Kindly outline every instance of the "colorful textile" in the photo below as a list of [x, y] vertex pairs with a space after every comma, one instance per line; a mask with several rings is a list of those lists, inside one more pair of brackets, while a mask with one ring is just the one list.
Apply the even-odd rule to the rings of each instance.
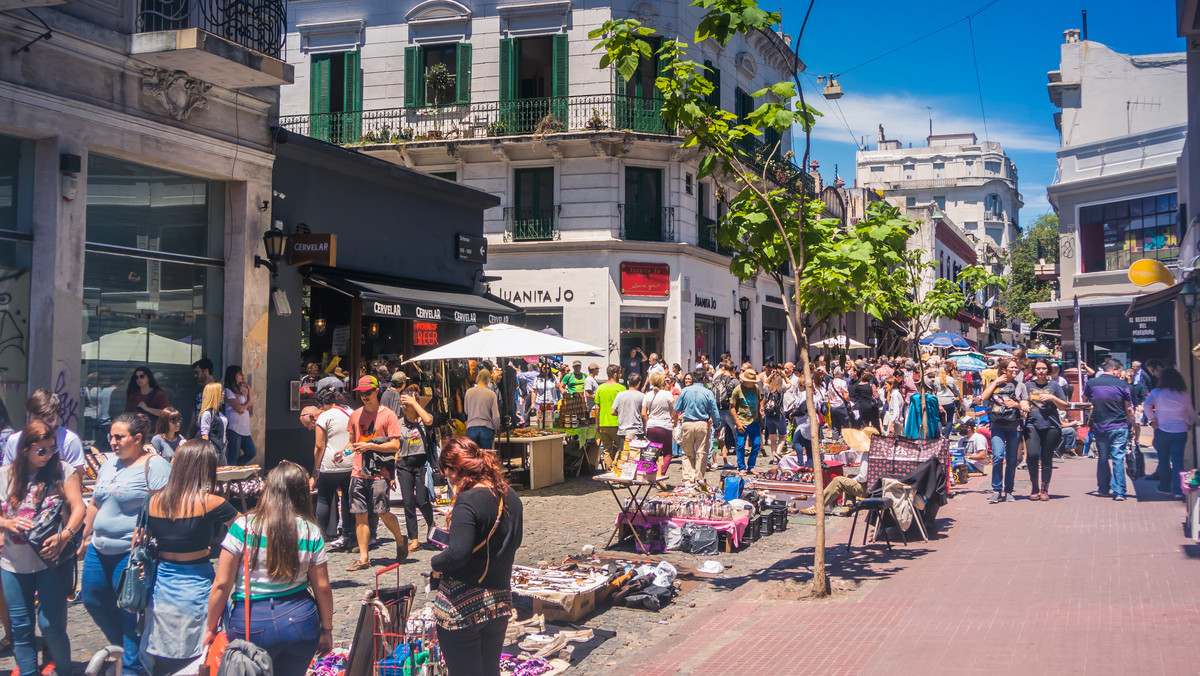
[[437, 625], [443, 629], [456, 630], [514, 614], [511, 597], [511, 591], [507, 589], [488, 589], [467, 583], [442, 575], [434, 605], [434, 615]]

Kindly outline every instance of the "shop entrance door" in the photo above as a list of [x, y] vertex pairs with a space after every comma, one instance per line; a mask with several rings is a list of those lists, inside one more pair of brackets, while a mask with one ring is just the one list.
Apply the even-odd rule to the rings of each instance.
[[620, 323], [620, 363], [624, 364], [629, 359], [631, 350], [635, 348], [640, 348], [644, 356], [648, 357], [651, 353], [657, 353], [662, 357], [663, 339], [663, 319], [662, 315], [629, 313], [622, 313]]

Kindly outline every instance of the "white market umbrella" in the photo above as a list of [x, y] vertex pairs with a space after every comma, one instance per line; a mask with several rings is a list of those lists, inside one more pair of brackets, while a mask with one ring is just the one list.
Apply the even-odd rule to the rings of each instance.
[[184, 365], [192, 364], [202, 356], [201, 346], [167, 338], [148, 331], [146, 327], [136, 327], [103, 335], [98, 340], [82, 345], [82, 359], [127, 362]]
[[422, 361], [452, 359], [493, 358], [517, 358], [522, 357], [586, 353], [600, 351], [595, 346], [545, 333], [505, 324], [497, 324], [485, 327], [470, 335], [413, 358], [408, 361]]
[[810, 344], [813, 347], [840, 347], [848, 349], [868, 349], [867, 345], [843, 335], [832, 337]]
[[987, 353], [990, 356], [1006, 358], [1012, 357], [1012, 353], [1001, 350], [993, 350]]

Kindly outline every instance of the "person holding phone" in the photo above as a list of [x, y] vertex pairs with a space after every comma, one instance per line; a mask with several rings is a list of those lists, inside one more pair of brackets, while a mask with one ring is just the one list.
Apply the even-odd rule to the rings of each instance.
[[1021, 437], [1022, 414], [1029, 409], [1028, 395], [1024, 385], [1019, 382], [1020, 368], [1015, 360], [1003, 359], [999, 362], [997, 377], [984, 390], [981, 399], [990, 404], [992, 463], [992, 494], [988, 501], [991, 504], [1016, 501], [1013, 495]]
[[1027, 421], [1030, 433], [1026, 442], [1027, 464], [1031, 482], [1031, 500], [1049, 500], [1048, 489], [1053, 469], [1053, 456], [1062, 439], [1062, 428], [1058, 410], [1071, 408], [1065, 394], [1058, 383], [1050, 378], [1050, 366], [1047, 360], [1039, 359], [1033, 364], [1033, 379], [1025, 381], [1026, 399], [1029, 405]]

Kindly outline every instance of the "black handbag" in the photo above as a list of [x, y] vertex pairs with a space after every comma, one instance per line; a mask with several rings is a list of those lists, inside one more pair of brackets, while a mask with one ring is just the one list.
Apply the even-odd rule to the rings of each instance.
[[[26, 538], [29, 544], [39, 556], [47, 540], [56, 535], [60, 535], [65, 528], [69, 517], [69, 511], [64, 512], [64, 507], [68, 507], [66, 500], [61, 498], [53, 503], [49, 508], [42, 510], [45, 493], [39, 499], [35, 514], [34, 524], [26, 534]], [[72, 531], [72, 537], [53, 560], [43, 559], [48, 566], [55, 567], [61, 563], [69, 560], [76, 555], [82, 541], [82, 528], [77, 532]]]
[[[138, 516], [135, 528], [135, 537], [125, 569], [121, 572], [117, 587], [117, 605], [124, 610], [137, 613], [143, 611], [149, 606], [157, 570], [157, 561], [151, 553], [148, 533], [149, 505], [153, 492], [146, 496]], [[148, 468], [150, 457], [144, 463], [144, 472], [148, 486]]]

